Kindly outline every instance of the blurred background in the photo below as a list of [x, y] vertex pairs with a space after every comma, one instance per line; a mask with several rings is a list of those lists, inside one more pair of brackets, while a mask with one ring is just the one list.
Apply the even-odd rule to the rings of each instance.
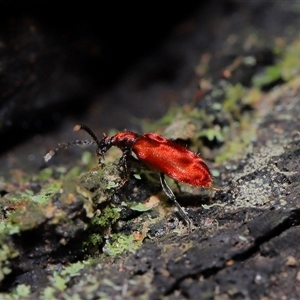
[[[88, 137], [71, 131], [76, 123], [86, 123], [99, 135], [112, 129], [141, 131], [140, 120], [159, 120], [173, 105], [182, 106], [190, 104], [203, 105], [201, 90], [199, 95], [199, 82], [205, 75], [213, 84], [224, 79], [249, 85], [248, 77], [254, 73], [253, 68], [244, 69], [237, 77], [224, 75], [224, 68], [232, 63], [241, 52], [261, 57], [263, 66], [274, 61], [272, 47], [275, 38], [294, 34], [298, 29], [300, 5], [295, 2], [290, 4], [274, 1], [244, 1], [232, 0], [190, 1], [186, 3], [174, 3], [170, 6], [157, 1], [137, 4], [117, 3], [54, 1], [8, 1], [1, 1], [0, 52], [0, 153], [1, 175], [5, 176], [10, 169], [21, 166], [33, 171], [42, 166], [44, 154], [59, 142]], [[209, 61], [207, 70], [200, 69], [205, 60]]]

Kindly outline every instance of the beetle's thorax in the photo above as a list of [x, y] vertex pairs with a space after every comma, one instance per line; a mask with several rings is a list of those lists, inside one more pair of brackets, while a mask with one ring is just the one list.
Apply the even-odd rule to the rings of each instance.
[[109, 146], [115, 146], [121, 149], [121, 150], [126, 149], [132, 148], [132, 147], [135, 142], [140, 136], [139, 134], [133, 132], [127, 131], [123, 132], [118, 133], [112, 137], [111, 136], [110, 143], [111, 145]]

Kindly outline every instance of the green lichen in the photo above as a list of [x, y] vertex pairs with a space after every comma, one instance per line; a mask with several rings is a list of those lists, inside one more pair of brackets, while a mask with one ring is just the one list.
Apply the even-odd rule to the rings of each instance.
[[55, 272], [53, 273], [53, 277], [49, 279], [52, 281], [53, 287], [60, 291], [64, 291], [67, 287], [67, 284], [70, 279], [69, 277], [63, 277], [57, 274], [59, 273]]
[[[12, 237], [17, 234], [21, 235], [26, 231], [35, 229], [46, 224], [57, 227], [58, 232], [64, 231], [64, 237], [60, 242], [65, 245], [69, 240], [75, 236], [77, 232], [87, 228], [87, 225], [77, 221], [76, 216], [84, 205], [82, 204], [88, 201], [76, 192], [77, 184], [73, 176], [79, 173], [78, 168], [72, 168], [70, 171], [60, 175], [60, 179], [53, 180], [50, 176], [53, 172], [49, 169], [43, 170], [32, 178], [31, 182], [36, 182], [42, 187], [40, 191], [36, 192], [28, 188], [22, 191], [16, 184], [16, 190], [11, 190], [1, 203], [1, 207], [5, 212], [5, 218], [0, 221], [0, 281], [4, 279], [11, 271], [10, 266], [10, 260], [18, 255]], [[55, 288], [62, 291], [64, 287], [64, 281], [57, 276], [55, 278]], [[30, 182], [24, 182], [21, 179], [22, 186], [30, 186]], [[77, 207], [78, 213], [72, 210]], [[19, 292], [18, 291], [13, 295], [16, 297]], [[3, 183], [4, 188], [6, 183]]]
[[77, 262], [70, 265], [65, 268], [61, 273], [62, 276], [66, 276], [75, 277], [80, 275], [80, 273], [79, 271], [83, 269], [85, 266], [86, 265], [90, 263], [86, 261], [82, 261], [84, 262]]
[[245, 150], [251, 141], [253, 137], [255, 137], [257, 130], [258, 123], [252, 122], [246, 118], [244, 118], [239, 125], [240, 126], [234, 130], [228, 138], [228, 139], [224, 145], [220, 150], [216, 156], [215, 161], [219, 163], [232, 159], [237, 158], [237, 156], [244, 154]]
[[108, 163], [104, 165], [97, 165], [93, 167], [90, 171], [82, 173], [76, 180], [80, 186], [88, 190], [95, 190], [94, 195], [97, 199], [105, 197], [105, 193], [108, 197], [114, 193], [114, 190], [123, 184], [123, 180], [120, 178], [120, 174], [119, 167], [112, 163]]
[[291, 44], [286, 47], [283, 51], [282, 58], [278, 63], [278, 64], [282, 69], [281, 74], [284, 81], [289, 81], [296, 78], [300, 75], [300, 55], [299, 51], [300, 43], [300, 39], [296, 40]]
[[51, 300], [56, 299], [55, 292], [56, 294], [56, 289], [55, 289], [52, 287], [46, 287], [43, 292], [42, 295], [43, 298], [41, 299], [47, 300]]
[[120, 213], [121, 209], [111, 204], [103, 209], [98, 216], [93, 217], [91, 221], [91, 224], [94, 225], [105, 227], [109, 226], [116, 222], [120, 217]]
[[219, 126], [214, 126], [216, 127], [201, 130], [200, 134], [199, 132], [199, 137], [205, 137], [210, 141], [216, 140], [216, 141], [220, 142], [224, 142], [225, 140], [225, 131], [220, 128]]
[[18, 256], [18, 254], [17, 250], [13, 247], [11, 245], [9, 238], [6, 236], [4, 231], [0, 232], [0, 283], [5, 277], [5, 276], [11, 273], [10, 262], [10, 260]]
[[50, 168], [46, 168], [42, 170], [41, 170], [38, 176], [38, 177], [41, 181], [45, 181], [50, 179], [53, 175], [53, 170]]
[[107, 185], [106, 189], [110, 190], [111, 189], [116, 189], [120, 184], [117, 182], [113, 181], [109, 181]]
[[126, 205], [130, 207], [130, 209], [135, 210], [133, 211], [145, 212], [150, 210], [154, 207], [150, 206], [150, 207], [142, 203], [127, 203]]
[[15, 290], [16, 295], [20, 297], [28, 297], [30, 295], [31, 291], [31, 287], [27, 285], [23, 284], [21, 284], [17, 286]]
[[10, 214], [5, 222], [6, 225], [9, 230], [10, 228], [10, 234], [16, 233], [17, 232], [21, 233], [20, 232], [35, 228], [39, 225], [45, 222], [46, 217], [43, 212], [41, 205], [38, 204], [29, 199], [26, 199], [23, 203], [22, 208], [16, 210]]
[[54, 194], [55, 194], [60, 190], [61, 186], [61, 182], [59, 181], [53, 181], [49, 183], [44, 185], [43, 188], [38, 194], [34, 195], [30, 195], [30, 197], [31, 198], [27, 199], [40, 204], [44, 204], [50, 201]]
[[31, 287], [27, 285], [23, 284], [19, 284], [10, 294], [4, 294], [0, 293], [0, 299], [3, 300], [13, 300], [26, 299], [30, 299]]
[[234, 85], [228, 84], [225, 90], [225, 99], [223, 103], [223, 107], [226, 112], [232, 114], [235, 118], [240, 118], [241, 110], [241, 105], [245, 96], [247, 93], [247, 89], [244, 87], [239, 83]]
[[298, 78], [300, 75], [300, 54], [299, 50], [300, 44], [300, 40], [298, 39], [291, 44], [285, 47], [281, 47], [278, 51], [278, 48], [275, 48], [274, 51], [277, 56], [277, 61], [273, 66], [268, 66], [260, 73], [254, 76], [252, 81], [254, 86], [261, 88], [267, 85], [269, 85], [281, 79], [286, 82], [288, 82]]
[[101, 233], [90, 233], [86, 241], [83, 242], [83, 246], [86, 247], [93, 246], [97, 246], [101, 244], [103, 240], [103, 234]]
[[63, 177], [62, 178], [62, 179], [65, 183], [66, 180], [70, 180], [72, 181], [83, 172], [83, 168], [79, 166], [75, 166], [73, 167], [65, 173]]
[[[59, 294], [67, 289], [67, 285], [70, 280], [75, 277], [80, 276], [80, 270], [82, 270], [89, 262], [85, 261], [83, 262], [79, 262], [72, 264], [68, 266], [58, 274], [58, 272], [54, 271], [52, 275], [49, 279], [50, 279], [51, 286], [48, 286], [43, 292], [43, 299], [56, 299]], [[73, 298], [71, 299], [76, 299], [75, 294]], [[66, 296], [66, 299], [68, 299], [68, 296]]]
[[130, 252], [134, 253], [140, 246], [140, 242], [134, 240], [134, 239], [133, 235], [116, 234], [112, 234], [109, 240], [107, 240], [105, 245], [103, 248], [103, 252], [108, 255], [110, 256], [114, 256], [122, 254], [124, 252]]
[[275, 82], [282, 78], [282, 70], [280, 65], [278, 64], [279, 65], [270, 66], [265, 68], [264, 72], [256, 75], [256, 76], [253, 77], [252, 82], [255, 87], [260, 88], [264, 87], [265, 86], [270, 85]]

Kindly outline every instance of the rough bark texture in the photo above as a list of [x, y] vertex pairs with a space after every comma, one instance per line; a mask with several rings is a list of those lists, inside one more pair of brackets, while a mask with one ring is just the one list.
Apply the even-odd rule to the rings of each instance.
[[[163, 200], [158, 206], [158, 198], [163, 199], [157, 176], [138, 169], [128, 174], [116, 162], [120, 154], [112, 151], [111, 159], [98, 167], [96, 160], [84, 155], [80, 161], [76, 152], [59, 153], [60, 157], [47, 167], [37, 157], [39, 153], [44, 153], [49, 144], [58, 142], [66, 133], [60, 133], [34, 138], [5, 153], [0, 159], [2, 165], [0, 187], [0, 298], [39, 299], [255, 299], [298, 299], [300, 292], [299, 242], [300, 236], [300, 92], [299, 17], [300, 13], [298, 4], [269, 3], [228, 1], [220, 3], [216, 1], [200, 7], [165, 40], [159, 51], [145, 58], [113, 87], [102, 94], [93, 86], [93, 93], [99, 93], [99, 101], [93, 102], [84, 121], [91, 126], [106, 128], [107, 122], [119, 117], [117, 126], [125, 126], [124, 121], [132, 109], [137, 115], [142, 106], [144, 112], [151, 106], [167, 105], [168, 101], [190, 105], [173, 110], [156, 128], [168, 137], [178, 137], [186, 143], [201, 148], [201, 155], [207, 158], [215, 179], [214, 184], [218, 191], [204, 192], [185, 186], [175, 194], [193, 221], [194, 227], [190, 233], [174, 211], [173, 204]], [[78, 90], [87, 95], [91, 88], [80, 78], [82, 86], [71, 80]], [[161, 63], [167, 55], [170, 62], [165, 65]], [[24, 96], [15, 91], [14, 96], [20, 99]], [[62, 129], [74, 121], [66, 120]], [[48, 91], [38, 84], [42, 94]], [[8, 180], [8, 169], [14, 167]], [[68, 96], [70, 102], [74, 91]], [[18, 110], [12, 119], [19, 116]]]

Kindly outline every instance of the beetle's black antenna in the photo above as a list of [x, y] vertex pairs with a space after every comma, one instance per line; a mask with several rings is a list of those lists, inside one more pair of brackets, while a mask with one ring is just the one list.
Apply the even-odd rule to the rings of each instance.
[[98, 139], [94, 133], [88, 126], [81, 124], [79, 125], [75, 125], [74, 130], [75, 131], [82, 129], [88, 133], [93, 139], [94, 140], [76, 140], [71, 142], [63, 143], [58, 144], [55, 148], [50, 151], [44, 156], [45, 162], [48, 162], [57, 152], [70, 146], [86, 145], [90, 145], [97, 144], [98, 148], [100, 144], [100, 143]]
[[192, 224], [192, 222], [186, 213], [177, 201], [175, 196], [173, 192], [169, 186], [167, 184], [165, 180], [164, 175], [163, 173], [160, 173], [160, 179], [161, 185], [166, 195], [173, 201], [177, 208], [180, 215], [188, 225], [188, 229], [191, 230]]
[[100, 146], [100, 142], [94, 132], [87, 126], [83, 124], [78, 124], [74, 126], [74, 131], [77, 131], [81, 129], [87, 132], [93, 139], [99, 148]]
[[63, 149], [65, 149], [70, 146], [87, 145], [91, 145], [96, 143], [96, 141], [92, 140], [76, 140], [71, 142], [65, 143], [61, 143], [56, 146], [56, 148], [55, 148], [50, 151], [44, 156], [45, 162], [47, 162], [59, 151]]

